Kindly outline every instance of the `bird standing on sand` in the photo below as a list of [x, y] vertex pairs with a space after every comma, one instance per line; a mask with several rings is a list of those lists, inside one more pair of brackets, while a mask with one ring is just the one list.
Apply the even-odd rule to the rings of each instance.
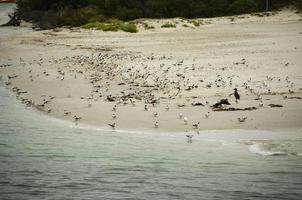
[[192, 141], [193, 135], [191, 134], [187, 134], [186, 136], [188, 140], [187, 141], [188, 143], [192, 143]]
[[208, 119], [210, 116], [210, 112], [208, 112], [205, 114], [205, 118]]
[[145, 104], [144, 109], [147, 111], [149, 107], [147, 104]]
[[183, 114], [181, 112], [179, 115], [179, 119], [182, 119], [183, 118]]
[[259, 107], [263, 107], [263, 102], [262, 101], [259, 103]]
[[159, 124], [157, 120], [154, 125], [155, 128], [158, 128], [159, 126]]
[[236, 102], [237, 104], [239, 99], [240, 101], [240, 96], [236, 87], [234, 90], [234, 95]]
[[193, 125], [194, 128], [198, 129], [198, 127], [200, 123], [199, 121], [198, 123], [194, 124]]
[[247, 117], [243, 116], [245, 117], [239, 117], [238, 120], [239, 123], [242, 123], [246, 121]]
[[107, 124], [114, 129], [115, 129], [116, 125], [115, 121], [113, 124]]
[[187, 126], [188, 120], [188, 118], [186, 117], [184, 117], [184, 122]]
[[81, 119], [81, 117], [74, 115], [74, 120], [77, 121]]

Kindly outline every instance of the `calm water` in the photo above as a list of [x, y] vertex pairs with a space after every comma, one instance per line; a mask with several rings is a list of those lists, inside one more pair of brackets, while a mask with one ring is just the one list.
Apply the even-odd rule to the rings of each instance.
[[[6, 88], [0, 83], [0, 200], [13, 199], [59, 199], [157, 199], [161, 200], [168, 199], [267, 199], [302, 199], [302, 130], [273, 132], [265, 131], [205, 131], [194, 138], [192, 143], [187, 143], [185, 134], [179, 133], [166, 133], [152, 134], [144, 132], [106, 131], [99, 128], [75, 124], [50, 118], [20, 104], [10, 92], [10, 88]], [[4, 38], [7, 33], [19, 34], [20, 30], [13, 28], [0, 28], [0, 36]], [[4, 10], [0, 3], [0, 13], [13, 7], [7, 6]]]

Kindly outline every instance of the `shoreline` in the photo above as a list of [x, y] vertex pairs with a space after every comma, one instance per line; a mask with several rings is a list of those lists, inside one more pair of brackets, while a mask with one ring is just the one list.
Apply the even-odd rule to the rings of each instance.
[[[242, 136], [250, 136], [245, 134], [252, 133], [254, 140], [258, 140], [254, 138], [254, 137], [258, 138], [258, 136], [264, 140], [270, 140], [269, 138], [263, 139], [261, 135], [264, 133], [272, 138], [270, 139], [279, 139], [274, 137], [276, 133], [280, 138], [292, 138], [293, 135], [284, 135], [284, 132], [296, 133], [298, 138], [300, 138], [302, 131], [302, 127], [281, 128], [275, 129], [244, 129], [240, 128], [234, 129], [199, 129], [197, 134], [196, 130], [178, 132], [160, 129], [148, 128], [124, 129], [111, 129], [107, 126], [100, 126], [81, 122], [77, 123], [73, 121], [55, 117], [33, 107], [25, 107], [23, 108], [30, 112], [33, 112], [39, 116], [42, 116], [46, 121], [50, 121], [74, 129], [102, 131], [103, 132], [114, 133], [141, 134], [156, 135], [158, 134], [163, 136], [167, 135], [174, 136], [181, 136], [185, 137], [189, 133], [201, 138], [206, 135], [207, 137], [211, 136], [215, 137], [215, 135], [226, 134], [236, 135], [238, 134]], [[22, 105], [15, 96], [15, 94], [7, 88], [0, 82], [0, 86], [9, 94], [10, 98], [14, 98], [15, 103]], [[242, 138], [238, 140], [246, 140]], [[240, 134], [244, 133], [245, 135]]]
[[[222, 20], [228, 18], [212, 18], [213, 24], [194, 29], [177, 28], [168, 30], [158, 29], [140, 32], [134, 35], [120, 32], [108, 33], [75, 29], [57, 29], [45, 31], [24, 33], [13, 37], [7, 36], [0, 37], [2, 51], [0, 72], [3, 82], [9, 83], [22, 102], [38, 108], [48, 115], [72, 122], [74, 116], [83, 118], [78, 122], [99, 127], [104, 127], [115, 122], [118, 124], [117, 129], [131, 130], [135, 129], [178, 132], [191, 132], [196, 130], [192, 125], [200, 122], [199, 131], [216, 129], [221, 130], [241, 129], [254, 130], [301, 128], [302, 120], [302, 79], [298, 75], [302, 70], [298, 68], [302, 63], [300, 56], [302, 46], [298, 43], [301, 39], [300, 32], [301, 16], [285, 11], [271, 16], [259, 18], [263, 22], [257, 22], [258, 17], [240, 18], [231, 23]], [[231, 104], [220, 109], [243, 109], [256, 108], [251, 111], [215, 111], [210, 107], [221, 99], [228, 99]], [[234, 88], [238, 88], [242, 99], [237, 104], [231, 94]], [[283, 16], [288, 16], [279, 24], [274, 23]], [[248, 117], [245, 122], [238, 122], [238, 118]], [[270, 108], [269, 104], [283, 107]], [[155, 128], [155, 122], [159, 122], [159, 127]], [[181, 112], [183, 119], [178, 119]], [[188, 124], [183, 121], [186, 116]]]

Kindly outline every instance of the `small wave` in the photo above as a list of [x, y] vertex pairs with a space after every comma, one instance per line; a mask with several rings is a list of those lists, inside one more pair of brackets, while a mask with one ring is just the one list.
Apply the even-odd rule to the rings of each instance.
[[281, 151], [273, 151], [267, 150], [260, 145], [262, 144], [257, 143], [256, 144], [252, 144], [249, 148], [249, 151], [255, 154], [265, 156], [276, 156], [289, 155], [285, 152]]

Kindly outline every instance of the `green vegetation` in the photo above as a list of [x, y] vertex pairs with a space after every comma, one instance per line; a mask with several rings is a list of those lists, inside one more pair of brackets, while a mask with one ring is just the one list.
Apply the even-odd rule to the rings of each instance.
[[189, 20], [189, 23], [191, 23], [196, 27], [200, 27], [198, 26], [202, 25], [202, 22], [195, 20]]
[[[140, 18], [172, 18], [177, 17], [190, 18], [209, 17], [222, 16], [262, 11], [264, 11], [266, 7], [266, 0], [46, 0], [17, 0], [17, 12], [18, 17], [24, 20], [32, 22], [42, 28], [50, 28], [60, 26], [80, 26], [94, 22], [105, 23], [109, 19], [116, 19], [125, 21], [129, 21]], [[270, 0], [270, 9], [277, 9], [285, 5], [293, 4], [294, 5], [301, 9], [302, 7], [302, 0]], [[114, 24], [104, 26], [109, 29], [116, 29]], [[194, 26], [199, 26], [200, 24], [193, 22]], [[128, 30], [129, 26], [127, 26], [123, 28]], [[132, 25], [129, 30], [134, 30]], [[146, 29], [151, 28], [147, 26]]]
[[246, 12], [254, 12], [258, 10], [256, 2], [253, 0], [238, 0], [234, 1], [230, 6], [229, 9], [230, 13], [239, 14]]
[[150, 26], [150, 25], [144, 22], [145, 23], [142, 23], [144, 27], [145, 30], [149, 30], [154, 29], [156, 28], [154, 26]]
[[162, 28], [176, 28], [176, 24], [168, 22], [168, 23], [163, 24], [161, 27]]
[[127, 23], [117, 20], [109, 20], [105, 22], [93, 22], [83, 25], [82, 28], [89, 29], [93, 29], [105, 31], [113, 31], [115, 32], [121, 30], [126, 32], [135, 33], [138, 31], [136, 25], [134, 24]]

